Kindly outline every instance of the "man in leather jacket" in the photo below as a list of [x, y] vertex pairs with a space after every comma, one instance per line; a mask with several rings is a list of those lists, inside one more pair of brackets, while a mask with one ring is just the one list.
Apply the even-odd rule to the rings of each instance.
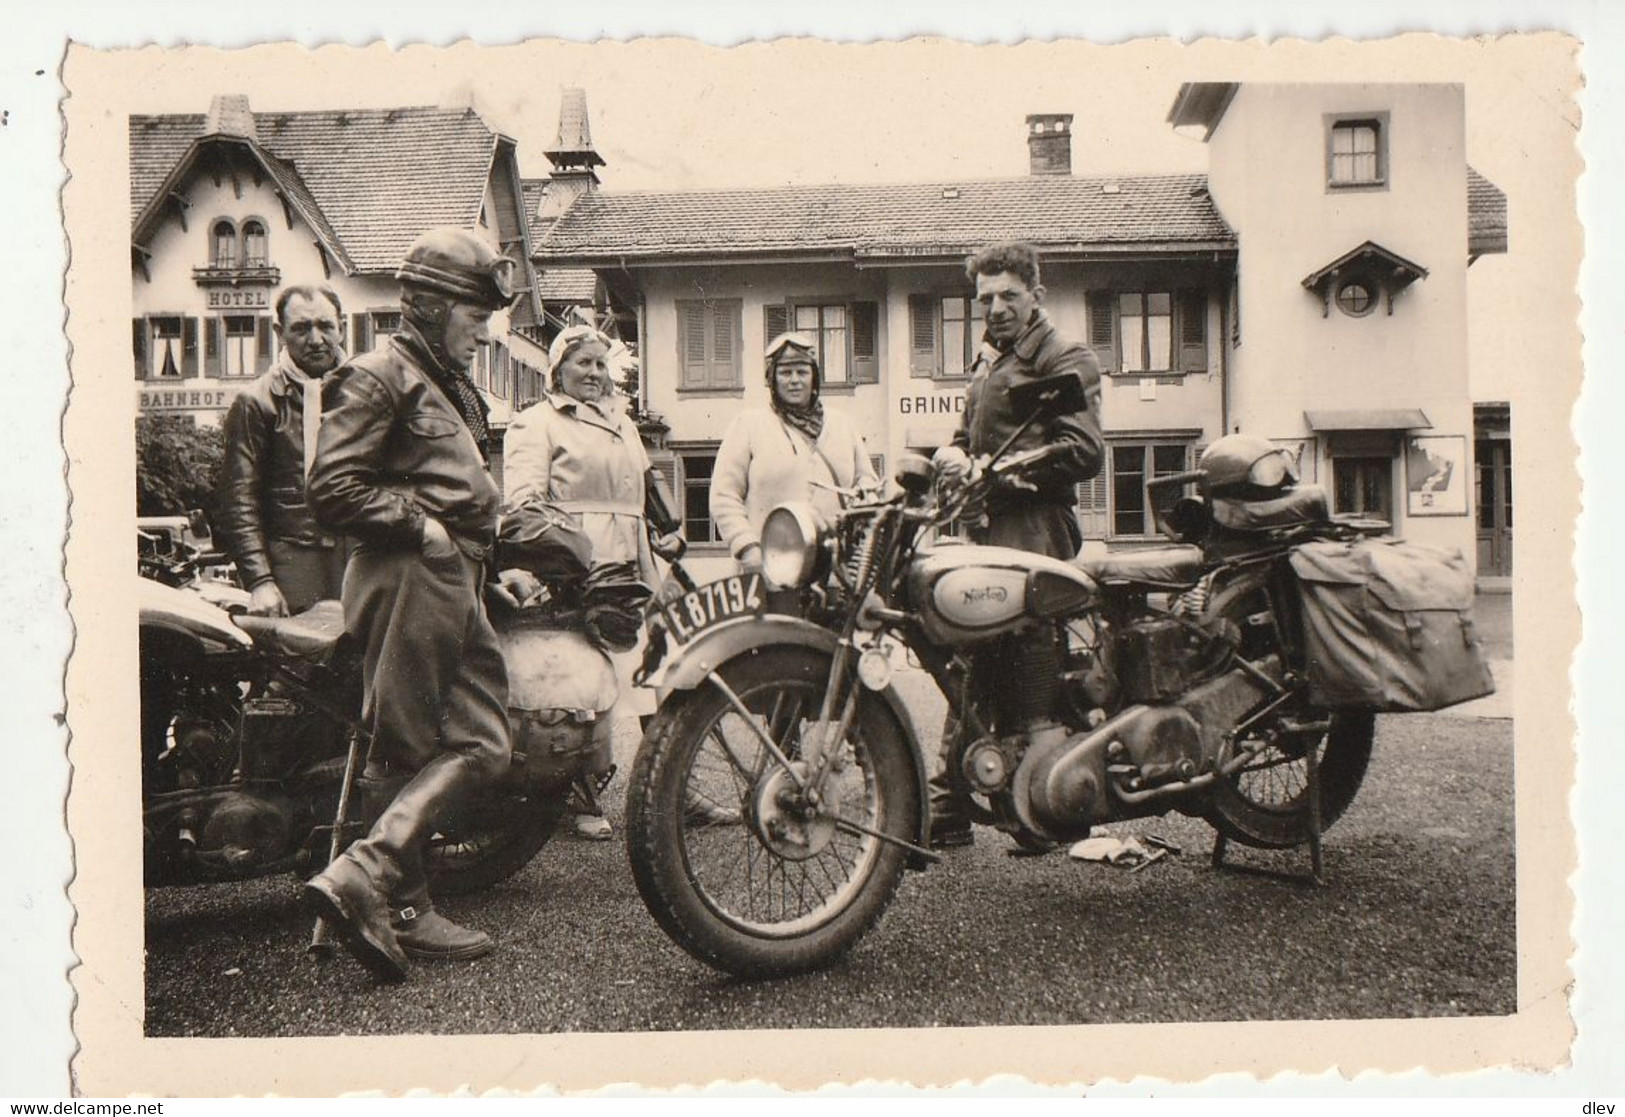
[[[345, 364], [324, 388], [325, 411], [307, 495], [319, 524], [354, 540], [342, 594], [347, 629], [363, 648], [364, 721], [373, 736], [362, 794], [375, 821], [369, 833], [305, 886], [305, 903], [335, 924], [349, 952], [383, 980], [403, 980], [411, 959], [472, 959], [493, 948], [489, 935], [459, 926], [434, 910], [428, 893], [423, 854], [429, 838], [462, 803], [505, 772], [512, 758], [505, 663], [483, 601], [486, 591], [515, 604], [501, 587], [485, 585], [485, 561], [494, 544], [501, 496], [486, 467], [489, 435], [485, 405], [466, 371], [488, 337], [491, 314], [512, 303], [511, 262], [469, 229], [441, 228], [424, 233], [408, 251], [396, 277], [401, 283], [403, 328], [382, 346]], [[504, 580], [521, 582], [529, 576], [509, 571]]]
[[341, 306], [331, 288], [304, 285], [285, 288], [276, 300], [274, 327], [282, 347], [278, 363], [235, 396], [224, 423], [225, 451], [219, 486], [219, 526], [223, 542], [251, 596], [250, 613], [277, 616], [303, 611], [318, 600], [339, 598], [346, 553], [339, 539], [317, 526], [306, 502], [305, 485], [321, 414], [321, 380], [343, 361]]
[[[962, 420], [949, 445], [939, 448], [933, 460], [939, 477], [960, 482], [973, 473], [973, 458], [996, 451], [1028, 417], [1013, 406], [1009, 390], [1024, 382], [1070, 372], [1083, 379], [1085, 408], [1031, 425], [1015, 442], [1012, 453], [1048, 446], [1053, 452], [1017, 484], [996, 489], [986, 497], [986, 524], [971, 528], [975, 542], [1033, 551], [1070, 561], [1083, 543], [1075, 511], [1075, 485], [1098, 474], [1105, 456], [1099, 418], [1101, 366], [1087, 345], [1062, 337], [1041, 307], [1044, 295], [1036, 251], [1027, 244], [1008, 242], [988, 246], [967, 259], [966, 270], [983, 310], [986, 334], [972, 371]], [[949, 782], [946, 768], [956, 754], [959, 727], [951, 721], [944, 729], [941, 752], [942, 768], [931, 787], [933, 846], [970, 845], [972, 834], [966, 804]], [[1014, 650], [1013, 671], [1028, 675], [1059, 672], [1059, 649], [1027, 638]]]

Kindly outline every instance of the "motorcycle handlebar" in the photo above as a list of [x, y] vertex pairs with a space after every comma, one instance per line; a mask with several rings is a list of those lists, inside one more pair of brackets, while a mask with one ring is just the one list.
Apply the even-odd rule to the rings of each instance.
[[1194, 469], [1150, 479], [1145, 484], [1147, 491], [1173, 487], [1179, 487], [1203, 480], [1206, 475], [1206, 471], [1202, 469]]

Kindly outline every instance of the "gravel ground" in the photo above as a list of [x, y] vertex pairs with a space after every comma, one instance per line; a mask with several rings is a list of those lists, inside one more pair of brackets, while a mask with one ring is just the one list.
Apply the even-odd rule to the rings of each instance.
[[[1115, 827], [1109, 832], [1154, 830], [1186, 850], [1137, 874], [1052, 856], [1012, 858], [1008, 839], [990, 830], [925, 873], [908, 875], [886, 917], [846, 960], [823, 973], [791, 980], [749, 983], [721, 977], [688, 958], [659, 931], [635, 895], [621, 842], [555, 841], [519, 876], [489, 893], [446, 903], [447, 912], [498, 936], [500, 952], [474, 963], [418, 966], [407, 994], [381, 993], [347, 957], [319, 966], [302, 953], [309, 929], [290, 877], [204, 888], [150, 890], [146, 903], [147, 1032], [159, 1036], [542, 1032], [807, 1027], [895, 1027], [1508, 1014], [1516, 1009], [1511, 722], [1431, 715], [1380, 719], [1374, 760], [1362, 795], [1328, 838], [1323, 889], [1210, 868], [1207, 825], [1176, 816]], [[1306, 857], [1241, 850], [1237, 855], [1253, 865], [1296, 869]], [[919, 693], [910, 693], [922, 726], [940, 725], [940, 716]]]

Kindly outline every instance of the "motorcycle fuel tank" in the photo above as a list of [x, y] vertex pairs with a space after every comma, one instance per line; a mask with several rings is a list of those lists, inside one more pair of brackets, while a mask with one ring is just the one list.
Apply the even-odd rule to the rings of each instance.
[[1095, 598], [1095, 583], [1087, 573], [1061, 560], [1018, 549], [953, 543], [924, 551], [910, 569], [907, 580], [909, 601], [929, 638], [942, 645], [952, 647], [980, 642], [1015, 630], [1029, 620], [1058, 618], [1088, 606]]
[[172, 587], [144, 578], [138, 578], [138, 604], [140, 624], [144, 628], [160, 628], [183, 634], [202, 641], [207, 650], [252, 647], [252, 639], [232, 622], [230, 615], [193, 589]]

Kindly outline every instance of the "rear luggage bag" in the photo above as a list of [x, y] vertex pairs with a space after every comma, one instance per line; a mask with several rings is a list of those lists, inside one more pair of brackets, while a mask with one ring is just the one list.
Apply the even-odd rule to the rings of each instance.
[[1358, 709], [1382, 712], [1414, 712], [1435, 710], [1493, 693], [1495, 686], [1472, 620], [1473, 578], [1460, 552], [1392, 539], [1364, 539], [1351, 542], [1315, 542], [1295, 548], [1290, 560], [1299, 590], [1310, 699], [1328, 709]]

